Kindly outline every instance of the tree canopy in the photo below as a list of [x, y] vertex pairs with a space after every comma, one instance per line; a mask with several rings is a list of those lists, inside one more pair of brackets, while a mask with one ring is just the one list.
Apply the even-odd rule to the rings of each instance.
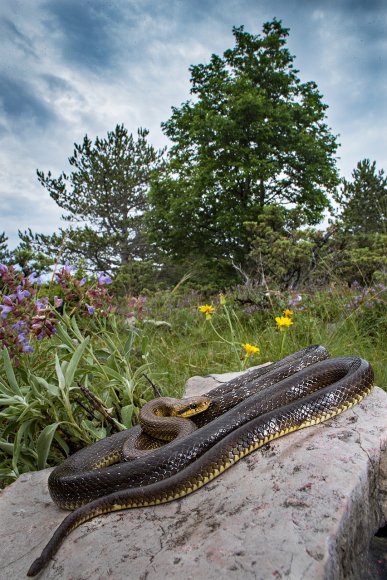
[[235, 47], [224, 52], [223, 57], [212, 55], [209, 63], [190, 67], [192, 99], [173, 109], [171, 118], [163, 124], [163, 130], [172, 142], [166, 172], [153, 181], [150, 193], [152, 208], [149, 221], [154, 239], [158, 239], [162, 248], [177, 258], [189, 255], [243, 262], [249, 251], [247, 231], [242, 224], [256, 220], [266, 205], [283, 204], [301, 208], [311, 224], [318, 223], [329, 204], [328, 195], [338, 184], [335, 155], [337, 144], [325, 122], [326, 108], [314, 82], [301, 82], [293, 65], [294, 58], [285, 46], [288, 32], [277, 19], [264, 25], [262, 35], [251, 35], [242, 27], [233, 29]]
[[62, 172], [58, 178], [53, 178], [50, 171], [46, 176], [42, 171], [37, 171], [39, 181], [48, 191], [51, 197], [66, 213], [61, 217], [71, 223], [71, 227], [51, 236], [30, 236], [31, 242], [53, 250], [62, 248], [65, 256], [78, 256], [99, 269], [110, 271], [120, 265], [128, 264], [131, 260], [143, 257], [146, 253], [147, 242], [143, 224], [143, 215], [148, 205], [147, 192], [151, 174], [161, 168], [163, 151], [158, 151], [147, 143], [148, 130], [138, 128], [137, 141], [126, 129], [123, 125], [117, 125], [114, 131], [108, 132], [107, 138], [101, 139], [97, 137], [93, 144], [86, 134], [81, 145], [75, 144], [74, 155], [68, 159], [73, 171], [69, 174]]

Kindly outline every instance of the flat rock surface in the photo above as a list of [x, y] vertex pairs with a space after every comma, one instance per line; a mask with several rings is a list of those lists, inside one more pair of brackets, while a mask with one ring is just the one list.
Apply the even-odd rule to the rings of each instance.
[[[68, 580], [131, 579], [147, 580], [174, 579], [186, 580], [209, 579], [314, 579], [362, 579], [370, 538], [387, 518], [387, 393], [376, 388], [360, 405], [325, 423], [296, 432], [271, 443], [240, 461], [208, 485], [187, 497], [169, 504], [114, 513], [99, 517], [79, 527], [67, 538], [57, 554], [39, 578]], [[49, 470], [23, 475], [0, 495], [0, 580], [21, 580], [66, 513], [53, 504], [46, 488]], [[205, 377], [200, 388], [208, 391], [220, 377]], [[198, 380], [190, 379], [188, 392], [198, 387]]]

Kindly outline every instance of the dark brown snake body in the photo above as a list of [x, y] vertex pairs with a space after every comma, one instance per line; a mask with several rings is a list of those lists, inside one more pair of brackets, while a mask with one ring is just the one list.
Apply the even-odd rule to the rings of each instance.
[[207, 393], [212, 402], [207, 410], [194, 418], [200, 428], [193, 433], [156, 450], [147, 456], [127, 463], [122, 463], [122, 448], [125, 442], [125, 432], [118, 433], [87, 448], [70, 457], [52, 472], [49, 479], [49, 489], [54, 500], [62, 507], [75, 510], [60, 525], [38, 559], [31, 566], [28, 575], [33, 577], [42, 569], [57, 550], [64, 537], [80, 524], [98, 515], [122, 509], [158, 504], [176, 499], [194, 491], [213, 479], [244, 456], [270, 441], [288, 433], [327, 420], [362, 400], [373, 387], [373, 371], [368, 362], [356, 357], [341, 357], [327, 359], [328, 354], [323, 347], [309, 347], [272, 365], [252, 371]]
[[211, 403], [211, 398], [203, 396], [199, 396], [181, 400], [169, 397], [162, 397], [148, 401], [140, 411], [140, 424], [132, 429], [125, 431], [127, 436], [121, 450], [122, 456], [122, 460], [129, 461], [145, 456], [154, 450], [162, 446], [167, 442], [185, 437], [193, 433], [197, 428], [196, 424], [188, 418], [198, 413], [202, 413], [208, 408]]

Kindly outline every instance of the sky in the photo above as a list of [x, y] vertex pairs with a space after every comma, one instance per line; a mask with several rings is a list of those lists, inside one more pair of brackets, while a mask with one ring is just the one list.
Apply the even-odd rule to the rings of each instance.
[[314, 80], [328, 107], [327, 123], [340, 142], [338, 165], [340, 175], [349, 179], [358, 161], [367, 158], [376, 161], [377, 169], [387, 169], [387, 0], [1, 0], [0, 8], [0, 232], [5, 231], [11, 249], [18, 243], [17, 231], [30, 228], [37, 233], [52, 233], [60, 228], [62, 211], [37, 180], [36, 170], [50, 171], [54, 177], [69, 169], [68, 158], [72, 155], [75, 143], [81, 143], [86, 133], [90, 139], [102, 138], [118, 124], [122, 124], [135, 135], [139, 126], [149, 129], [149, 142], [159, 148], [169, 144], [159, 125], [170, 117], [171, 109], [190, 98], [190, 65], [209, 62], [212, 53], [219, 54], [234, 46], [232, 27], [243, 25], [251, 34], [261, 34], [263, 23], [276, 17], [289, 29], [288, 48], [295, 57], [295, 65], [302, 81]]

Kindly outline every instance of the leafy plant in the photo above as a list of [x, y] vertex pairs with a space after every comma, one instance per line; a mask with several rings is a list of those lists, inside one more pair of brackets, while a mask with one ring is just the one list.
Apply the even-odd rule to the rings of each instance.
[[58, 295], [54, 295], [51, 304], [47, 295], [43, 295], [47, 289], [40, 285], [40, 280], [34, 272], [27, 276], [12, 265], [8, 266], [0, 263], [1, 318], [0, 323], [0, 345], [8, 348], [11, 356], [18, 362], [17, 354], [33, 352], [32, 342], [46, 338], [50, 338], [56, 331], [60, 308], [66, 308], [70, 314], [84, 314], [90, 316], [97, 312], [101, 316], [107, 316], [112, 310], [112, 298], [105, 286], [113, 281], [108, 276], [101, 272], [96, 280], [77, 279], [73, 274], [75, 267], [66, 263], [54, 276]]
[[[45, 292], [50, 292], [50, 287], [45, 287], [33, 273], [27, 277], [13, 267], [0, 264], [0, 282], [2, 293], [0, 333], [0, 454], [2, 464], [0, 477], [8, 481], [23, 472], [59, 462], [64, 455], [107, 435], [112, 429], [119, 430], [131, 426], [149, 388], [141, 377], [147, 365], [146, 355], [135, 354], [134, 344], [139, 332], [133, 328], [123, 331], [113, 314], [112, 299], [106, 287], [112, 280], [101, 272], [95, 280], [78, 279], [74, 274], [75, 267], [65, 264], [55, 276], [55, 288], [58, 293], [51, 302]], [[99, 405], [92, 407], [81, 395], [90, 388]]]
[[[148, 366], [145, 354], [140, 363], [133, 354], [136, 333], [132, 329], [125, 337], [118, 329], [114, 318], [108, 322], [95, 321], [87, 336], [81, 332], [75, 319], [64, 315], [51, 342], [40, 345], [39, 351], [30, 356], [28, 361], [23, 360], [18, 368], [14, 368], [7, 349], [2, 349], [0, 366], [4, 372], [0, 382], [0, 454], [2, 458], [1, 479], [8, 481], [26, 471], [43, 468], [56, 463], [71, 452], [107, 435], [114, 430], [129, 428], [136, 419], [139, 409], [149, 394], [149, 386], [145, 384], [143, 374]], [[87, 387], [100, 401], [110, 418], [110, 422], [83, 399], [80, 385]], [[38, 363], [44, 355], [44, 364]]]

